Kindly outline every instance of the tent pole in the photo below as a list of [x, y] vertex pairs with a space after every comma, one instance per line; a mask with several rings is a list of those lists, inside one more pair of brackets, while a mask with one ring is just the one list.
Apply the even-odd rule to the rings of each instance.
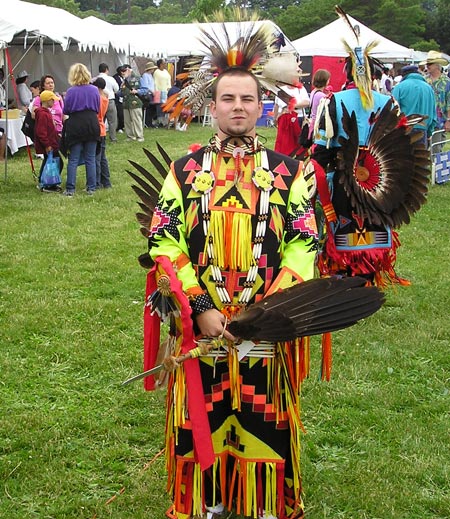
[[6, 78], [5, 85], [5, 117], [6, 125], [4, 137], [6, 141], [5, 144], [5, 164], [4, 181], [7, 182], [8, 174], [8, 145], [7, 141], [8, 135], [8, 124], [9, 92], [9, 82], [10, 70], [9, 66], [10, 64], [8, 59], [7, 50], [7, 46], [4, 49], [4, 59], [5, 73], [6, 71], [5, 78]]
[[44, 41], [43, 37], [40, 37], [39, 42], [39, 51], [40, 57], [41, 73], [41, 77], [44, 76], [45, 73], [44, 68], [44, 60], [43, 43]]

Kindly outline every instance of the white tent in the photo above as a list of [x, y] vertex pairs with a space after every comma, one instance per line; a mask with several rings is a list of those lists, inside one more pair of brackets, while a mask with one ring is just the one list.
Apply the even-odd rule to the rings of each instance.
[[[351, 45], [356, 45], [355, 39], [345, 21], [340, 18], [318, 30], [292, 42], [300, 56], [320, 56], [341, 57], [348, 56], [342, 41], [344, 39]], [[375, 40], [379, 42], [378, 46], [374, 50], [371, 55], [381, 60], [386, 61], [392, 60], [401, 61], [410, 61], [413, 57], [413, 51], [386, 38], [364, 25], [357, 20], [349, 16], [349, 18], [353, 26], [358, 25], [360, 32], [360, 43], [364, 47], [369, 43]]]
[[[197, 24], [157, 24], [135, 25], [122, 25], [114, 26], [114, 36], [111, 43], [132, 55], [141, 55], [155, 58], [160, 57], [172, 57], [198, 55], [202, 55], [206, 52], [199, 40], [201, 33]], [[226, 22], [226, 28], [231, 40], [236, 39], [242, 34], [237, 31], [240, 24], [234, 22]], [[215, 23], [204, 23], [199, 25], [211, 34], [217, 34], [220, 41], [221, 24]], [[281, 29], [270, 20], [262, 20], [255, 23], [255, 31], [262, 25], [268, 25], [275, 35], [282, 34]], [[286, 46], [280, 50], [295, 51], [294, 45], [285, 37]], [[250, 28], [251, 22], [244, 22], [241, 27], [244, 33]]]
[[55, 76], [57, 89], [63, 91], [68, 87], [67, 74], [70, 65], [76, 62], [84, 63], [94, 74], [98, 71], [98, 64], [103, 61], [107, 62], [114, 72], [115, 67], [124, 62], [125, 56], [121, 56], [110, 40], [115, 30], [106, 31], [93, 30], [89, 23], [61, 9], [24, 2], [20, 0], [8, 0], [8, 8], [0, 12], [0, 48], [8, 48], [14, 75], [25, 69], [30, 75], [30, 82], [41, 77], [45, 73]]

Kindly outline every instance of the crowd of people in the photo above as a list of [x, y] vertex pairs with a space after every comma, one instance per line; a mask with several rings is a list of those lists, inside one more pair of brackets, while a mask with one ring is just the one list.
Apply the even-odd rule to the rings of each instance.
[[[373, 69], [372, 88], [376, 92], [393, 97], [406, 115], [415, 114], [427, 115], [427, 119], [417, 124], [416, 131], [422, 131], [425, 144], [435, 153], [443, 148], [439, 145], [445, 138], [445, 132], [450, 131], [450, 79], [446, 71], [450, 72], [448, 60], [439, 51], [430, 51], [426, 59], [417, 64], [410, 64], [399, 67], [388, 67], [381, 64]], [[312, 87], [309, 95], [301, 82], [302, 71], [299, 67], [297, 85], [283, 88], [296, 99], [296, 104], [288, 105], [280, 99], [274, 99], [274, 123], [278, 130], [276, 138], [275, 150], [291, 155], [303, 152], [302, 127], [305, 123], [306, 113], [308, 128], [308, 148], [313, 144], [314, 128], [318, 122], [316, 116], [320, 100], [328, 95], [331, 99], [333, 95], [330, 83], [330, 72], [324, 69], [315, 70], [311, 83]], [[340, 90], [352, 88], [351, 82], [347, 81]]]
[[[118, 133], [125, 133], [127, 141], [144, 142], [144, 128], [169, 128], [169, 120], [162, 107], [175, 83], [164, 59], [159, 59], [156, 63], [148, 61], [142, 76], [127, 63], [117, 67], [115, 75], [110, 75], [109, 64], [99, 63], [97, 75], [93, 76], [84, 64], [78, 63], [71, 66], [68, 73], [69, 90], [63, 93], [55, 92], [55, 78], [48, 74], [28, 85], [29, 75], [26, 69], [17, 74], [14, 104], [27, 119], [27, 131], [23, 130], [34, 142], [36, 158], [43, 159], [40, 167], [38, 188], [43, 192], [60, 192], [71, 198], [75, 193], [77, 168], [84, 163], [86, 171], [86, 194], [93, 195], [97, 189], [107, 189], [112, 187], [109, 166], [106, 154], [106, 144], [116, 144]], [[62, 173], [65, 156], [67, 160], [67, 177], [64, 190], [61, 182], [50, 184], [41, 181], [43, 172], [47, 167], [49, 153], [52, 160], [56, 159]], [[3, 69], [0, 69], [0, 109], [6, 107], [6, 97], [3, 85]], [[6, 145], [5, 131], [0, 127], [0, 156], [4, 157]], [[53, 127], [47, 125], [51, 117]]]

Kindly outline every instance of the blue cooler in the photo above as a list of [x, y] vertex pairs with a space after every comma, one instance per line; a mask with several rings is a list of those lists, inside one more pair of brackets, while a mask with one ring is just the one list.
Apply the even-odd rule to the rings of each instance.
[[272, 115], [268, 115], [269, 112], [273, 112], [274, 108], [274, 102], [269, 100], [264, 100], [263, 103], [263, 112], [261, 117], [257, 120], [256, 125], [257, 126], [261, 127], [262, 126], [269, 126], [268, 121], [273, 121], [273, 117]]

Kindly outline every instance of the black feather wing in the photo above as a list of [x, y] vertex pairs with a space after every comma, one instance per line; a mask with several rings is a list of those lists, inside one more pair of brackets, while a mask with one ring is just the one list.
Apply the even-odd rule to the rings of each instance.
[[357, 122], [354, 113], [349, 114], [344, 106], [342, 124], [348, 138], [340, 138], [341, 149], [339, 153], [340, 167], [343, 173], [338, 180], [343, 184], [352, 206], [358, 215], [377, 225], [386, 225], [397, 227], [404, 223], [408, 223], [412, 214], [419, 210], [426, 200], [431, 168], [430, 156], [417, 135], [411, 133], [412, 126], [424, 118], [416, 115], [404, 116], [390, 99], [378, 115], [373, 116], [373, 124], [367, 144], [362, 149], [355, 145], [359, 141]]
[[[135, 161], [129, 160], [129, 162], [138, 172], [126, 170], [135, 183], [131, 187], [141, 200], [137, 202], [142, 212], [137, 212], [136, 217], [141, 226], [140, 232], [148, 239], [153, 215], [164, 180], [168, 173], [171, 160], [166, 151], [157, 142], [157, 148], [162, 158], [162, 162], [155, 154], [144, 148], [144, 152], [152, 166], [153, 172]], [[152, 260], [147, 252], [139, 256], [138, 260], [142, 267], [149, 269], [152, 265]]]
[[229, 330], [234, 336], [249, 340], [265, 340], [274, 342], [292, 340], [297, 337], [321, 334], [346, 328], [354, 324], [360, 320], [373, 314], [381, 307], [384, 301], [384, 295], [379, 289], [373, 286], [366, 286], [366, 279], [359, 277], [349, 277], [345, 278], [331, 277], [310, 280], [270, 296], [258, 303], [252, 305], [229, 324]]

